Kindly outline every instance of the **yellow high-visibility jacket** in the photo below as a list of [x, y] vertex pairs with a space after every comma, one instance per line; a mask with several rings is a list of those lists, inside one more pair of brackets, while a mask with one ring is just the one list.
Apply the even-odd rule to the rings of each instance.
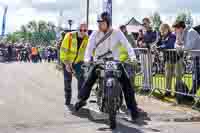
[[73, 32], [71, 33], [67, 33], [65, 36], [63, 41], [62, 42], [60, 50], [60, 60], [64, 63], [66, 61], [72, 63], [78, 63], [82, 61], [84, 61], [84, 56], [85, 52], [88, 42], [88, 36], [85, 36], [79, 49], [78, 51], [77, 44], [77, 32]]
[[121, 44], [118, 45], [119, 53], [120, 53], [119, 56], [119, 60], [122, 62], [126, 62], [124, 61], [128, 60], [129, 57], [127, 49]]

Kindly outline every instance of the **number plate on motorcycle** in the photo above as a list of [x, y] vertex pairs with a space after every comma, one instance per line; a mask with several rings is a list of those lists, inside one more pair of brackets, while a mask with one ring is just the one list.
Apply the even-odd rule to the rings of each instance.
[[115, 62], [109, 61], [110, 62], [106, 62], [106, 70], [117, 70], [117, 64]]

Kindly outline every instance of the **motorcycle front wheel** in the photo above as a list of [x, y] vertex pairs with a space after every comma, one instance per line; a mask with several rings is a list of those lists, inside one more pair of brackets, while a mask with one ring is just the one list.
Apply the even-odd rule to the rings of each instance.
[[108, 101], [109, 110], [108, 111], [109, 117], [109, 121], [110, 127], [111, 129], [115, 129], [116, 127], [116, 117], [117, 111], [115, 107], [116, 107], [116, 103], [117, 104], [115, 99], [114, 98], [110, 98]]

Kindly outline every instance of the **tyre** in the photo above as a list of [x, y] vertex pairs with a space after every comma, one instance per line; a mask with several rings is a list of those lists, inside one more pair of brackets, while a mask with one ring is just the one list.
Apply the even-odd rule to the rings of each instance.
[[115, 129], [116, 127], [116, 118], [117, 112], [120, 107], [121, 90], [120, 84], [119, 84], [118, 80], [114, 79], [115, 78], [111, 78], [107, 80], [106, 83], [105, 95], [106, 99], [105, 102], [106, 100], [106, 109], [108, 113], [109, 117], [109, 121], [110, 127], [111, 129]]
[[110, 100], [109, 103], [110, 106], [109, 111], [109, 121], [110, 127], [112, 130], [116, 128], [116, 112], [117, 112], [115, 108], [116, 105], [115, 100]]

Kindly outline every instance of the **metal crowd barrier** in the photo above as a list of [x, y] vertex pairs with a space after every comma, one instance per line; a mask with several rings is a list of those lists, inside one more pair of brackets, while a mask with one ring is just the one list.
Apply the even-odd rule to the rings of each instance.
[[[171, 93], [172, 96], [179, 95], [188, 96], [192, 97], [196, 99], [195, 101], [194, 107], [200, 100], [200, 88], [199, 90], [200, 84], [200, 50], [178, 50], [174, 49], [164, 50], [151, 50], [144, 48], [134, 48], [137, 57], [140, 63], [139, 64], [139, 68], [135, 73], [134, 85], [138, 88], [139, 92], [147, 91], [150, 92], [150, 96], [154, 93], [161, 93], [162, 95]], [[183, 90], [183, 85], [179, 86], [178, 81], [179, 81], [183, 82], [188, 89]]]

